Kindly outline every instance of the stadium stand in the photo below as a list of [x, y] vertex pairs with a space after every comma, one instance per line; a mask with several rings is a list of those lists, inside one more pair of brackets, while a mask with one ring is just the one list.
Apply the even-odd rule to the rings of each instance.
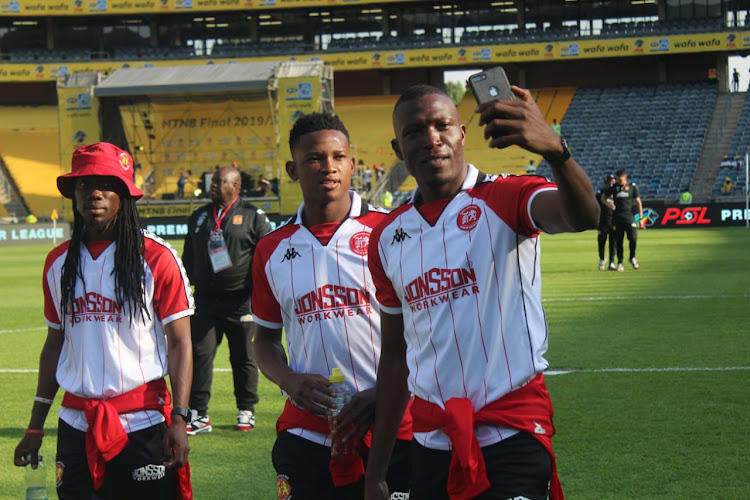
[[40, 106], [38, 107], [0, 107], [0, 115], [4, 117], [0, 124], [0, 154], [14, 179], [31, 211], [39, 218], [48, 217], [53, 209], [59, 209], [61, 200], [56, 184], [56, 177], [61, 174], [57, 106]]
[[[683, 188], [691, 185], [708, 129], [709, 120], [716, 100], [717, 88], [713, 83], [689, 83], [681, 84], [640, 85], [611, 88], [579, 88], [562, 123], [564, 133], [578, 160], [597, 185], [604, 175], [626, 167], [631, 179], [640, 186], [642, 198], [676, 198]], [[551, 175], [549, 168], [544, 162], [538, 171], [540, 175]]]
[[713, 197], [723, 196], [727, 194], [721, 191], [727, 177], [735, 187], [733, 193], [739, 193], [743, 191], [747, 184], [744, 165], [746, 156], [750, 151], [750, 101], [746, 94], [734, 134], [728, 150], [725, 156], [729, 161], [740, 162], [735, 166], [722, 165], [718, 170], [712, 192]]

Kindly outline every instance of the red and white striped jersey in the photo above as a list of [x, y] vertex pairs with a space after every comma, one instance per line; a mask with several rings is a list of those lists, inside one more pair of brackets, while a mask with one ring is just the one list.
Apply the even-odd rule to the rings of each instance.
[[[371, 230], [385, 217], [386, 212], [364, 204], [356, 192], [350, 191], [352, 202], [349, 217], [342, 222], [321, 224], [308, 228], [302, 225], [303, 203], [294, 219], [263, 237], [257, 245], [253, 263], [252, 309], [255, 323], [273, 329], [284, 328], [290, 367], [296, 372], [329, 376], [334, 366], [340, 369], [353, 393], [374, 387], [380, 352], [380, 319], [371, 276], [367, 264], [368, 247]], [[292, 429], [291, 432], [321, 444], [330, 445], [325, 435], [302, 429]]]
[[[62, 330], [65, 337], [56, 373], [57, 382], [65, 390], [81, 397], [92, 399], [105, 399], [120, 395], [153, 380], [164, 377], [168, 373], [167, 344], [164, 325], [193, 313], [193, 298], [189, 283], [180, 260], [174, 249], [165, 241], [144, 230], [145, 301], [150, 318], [134, 319], [135, 324], [131, 324], [128, 305], [118, 306], [115, 299], [113, 271], [116, 242], [92, 242], [81, 248], [81, 268], [83, 279], [78, 278], [71, 311], [69, 304], [63, 329], [61, 303], [61, 272], [69, 247], [69, 240], [49, 252], [45, 263], [43, 284], [45, 321], [51, 328]], [[159, 411], [141, 411], [119, 415], [122, 425], [128, 433], [146, 428], [165, 420]], [[61, 407], [59, 417], [78, 430], [85, 431], [88, 426], [82, 411]]]
[[[520, 387], [549, 366], [543, 356], [547, 348], [547, 328], [541, 297], [539, 230], [529, 214], [532, 200], [541, 191], [556, 189], [556, 185], [538, 176], [484, 176], [471, 164], [460, 193], [451, 199], [439, 200], [415, 208], [412, 201], [391, 212], [372, 234], [369, 263], [382, 312], [403, 315], [409, 372], [408, 385], [414, 395], [443, 407], [450, 398], [468, 398], [477, 410]], [[491, 426], [481, 426], [475, 429], [480, 445], [485, 446], [509, 437], [517, 431]], [[427, 448], [449, 449], [449, 440], [440, 430], [429, 433], [415, 433], [415, 438]]]

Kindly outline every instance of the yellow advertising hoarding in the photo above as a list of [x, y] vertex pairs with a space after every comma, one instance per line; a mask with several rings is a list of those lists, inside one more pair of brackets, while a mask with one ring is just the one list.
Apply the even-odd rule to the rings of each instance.
[[182, 170], [191, 171], [191, 178], [196, 185], [205, 173], [212, 173], [216, 166], [226, 166], [234, 164], [255, 181], [260, 174], [269, 179], [274, 178], [273, 124], [269, 102], [266, 93], [251, 96], [227, 96], [210, 101], [146, 101], [121, 104], [120, 111], [125, 132], [136, 165], [141, 164], [141, 171], [145, 176], [154, 171], [153, 184], [146, 187], [150, 194], [175, 192], [177, 177]]
[[[643, 56], [688, 53], [750, 50], [750, 30], [703, 34], [611, 39], [583, 39], [572, 41], [476, 46], [456, 46], [395, 51], [373, 51], [349, 53], [327, 53], [290, 56], [287, 60], [308, 61], [320, 60], [331, 66], [337, 71], [445, 66], [485, 65], [513, 62], [555, 61], [561, 60]], [[189, 65], [231, 62], [249, 62], [279, 60], [277, 57], [258, 58], [202, 59], [143, 62], [92, 61], [83, 63], [17, 64], [0, 64], [0, 82], [52, 80], [66, 73], [88, 71], [109, 73], [122, 67], [133, 67]]]
[[[277, 117], [279, 138], [277, 163], [283, 169], [287, 161], [292, 159], [288, 143], [289, 133], [296, 120], [301, 116], [314, 112], [318, 112], [321, 108], [320, 81], [318, 77], [291, 77], [278, 79], [278, 102]], [[301, 190], [297, 182], [290, 179], [285, 172], [280, 177], [280, 196], [282, 213], [287, 214], [294, 213], [303, 200]]]
[[68, 88], [58, 88], [58, 115], [60, 135], [60, 147], [61, 163], [67, 171], [70, 167], [71, 159], [74, 151], [79, 147], [100, 141], [100, 131], [98, 119], [99, 104], [98, 99], [93, 96], [91, 87], [85, 88], [66, 87]]
[[60, 16], [69, 15], [73, 16], [92, 15], [172, 13], [209, 12], [261, 10], [308, 7], [331, 7], [405, 2], [406, 0], [1, 0], [0, 5], [0, 15], [9, 16]]

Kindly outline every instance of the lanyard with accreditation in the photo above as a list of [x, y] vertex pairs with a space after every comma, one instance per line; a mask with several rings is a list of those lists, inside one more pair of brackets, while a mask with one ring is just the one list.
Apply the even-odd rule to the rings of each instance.
[[208, 252], [214, 273], [217, 273], [232, 266], [232, 263], [226, 245], [221, 227], [221, 223], [238, 198], [235, 198], [226, 208], [222, 209], [219, 215], [215, 205], [213, 208], [213, 217], [215, 222], [215, 226], [211, 233], [208, 243]]

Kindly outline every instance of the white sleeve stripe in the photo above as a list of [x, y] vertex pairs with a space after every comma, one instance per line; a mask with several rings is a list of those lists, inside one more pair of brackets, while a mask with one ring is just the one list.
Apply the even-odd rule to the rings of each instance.
[[257, 324], [266, 328], [273, 329], [280, 329], [283, 327], [283, 323], [279, 323], [267, 321], [263, 320], [256, 315], [254, 317], [254, 322]]
[[61, 330], [61, 324], [51, 322], [45, 318], [44, 320], [47, 325], [52, 328], [57, 330]]
[[163, 319], [162, 320], [162, 324], [165, 325], [184, 317], [191, 316], [195, 313], [193, 309], [187, 309], [171, 315]]
[[537, 190], [531, 195], [527, 204], [527, 211], [528, 217], [534, 229], [541, 231], [541, 229], [534, 220], [531, 213], [531, 209], [532, 203], [536, 196], [540, 193], [546, 191], [557, 191], [557, 187], [546, 187]]

